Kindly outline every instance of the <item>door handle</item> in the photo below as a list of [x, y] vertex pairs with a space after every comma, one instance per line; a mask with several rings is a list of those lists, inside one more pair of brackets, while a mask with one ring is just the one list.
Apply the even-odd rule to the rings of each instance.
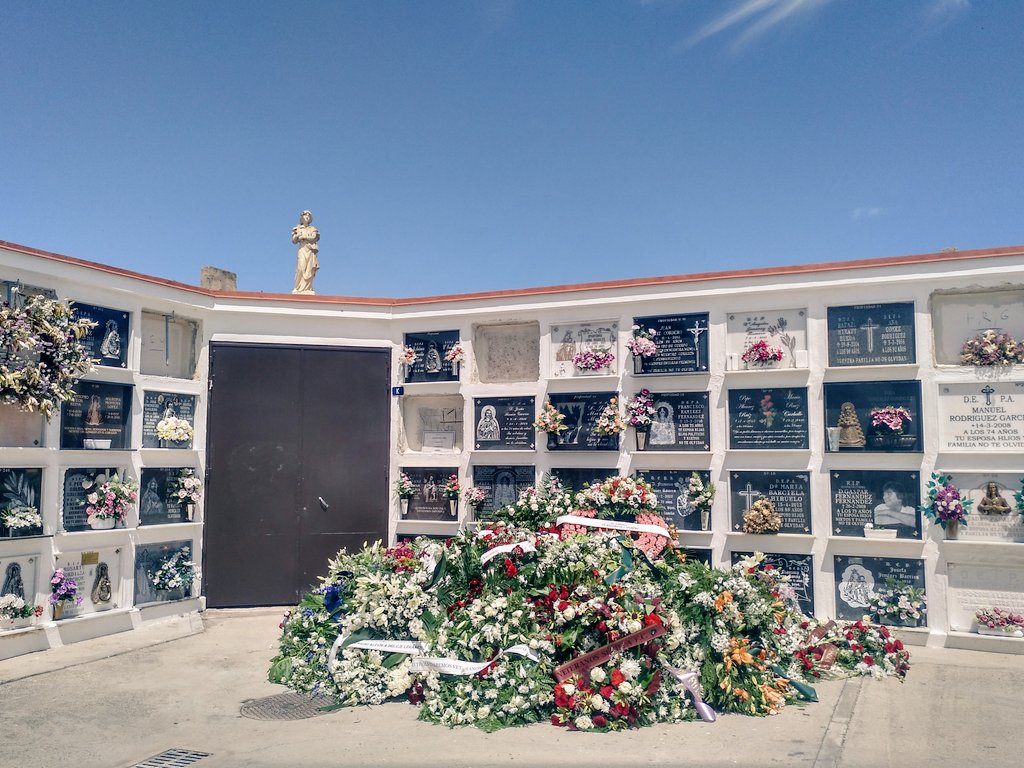
[[318, 500], [321, 507], [323, 511], [327, 511], [329, 509], [329, 505], [322, 496], [318, 496]]

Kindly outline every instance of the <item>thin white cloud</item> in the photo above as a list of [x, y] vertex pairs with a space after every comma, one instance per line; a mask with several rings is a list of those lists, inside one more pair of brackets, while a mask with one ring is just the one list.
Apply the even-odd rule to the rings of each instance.
[[874, 206], [876, 207], [863, 207], [852, 209], [850, 212], [850, 216], [851, 220], [855, 221], [867, 218], [872, 218], [888, 214], [886, 210], [880, 207]]
[[934, 23], [942, 23], [961, 13], [969, 10], [971, 6], [970, 0], [934, 0], [926, 12], [928, 19]]
[[745, 0], [739, 5], [710, 22], [679, 44], [677, 49], [689, 49], [714, 36], [735, 28], [742, 29], [733, 46], [735, 50], [744, 47], [799, 12], [809, 11], [825, 4], [831, 0]]

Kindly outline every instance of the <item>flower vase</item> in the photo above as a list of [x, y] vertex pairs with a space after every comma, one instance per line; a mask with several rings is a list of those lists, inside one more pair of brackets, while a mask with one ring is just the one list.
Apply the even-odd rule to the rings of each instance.
[[557, 434], [548, 432], [547, 435], [547, 450], [555, 450], [558, 445], [558, 438]]
[[402, 497], [404, 498], [400, 498], [400, 502], [401, 516], [405, 517], [408, 515], [410, 499]]
[[958, 538], [959, 524], [959, 520], [947, 520], [945, 528], [945, 538], [948, 540], [955, 540]]
[[580, 376], [586, 376], [609, 375], [609, 368], [606, 366], [598, 369], [586, 368], [581, 368], [577, 367], [575, 370], [575, 375]]
[[189, 522], [193, 521], [195, 512], [195, 504], [189, 503], [191, 504], [186, 504], [186, 509], [187, 519]]
[[700, 515], [701, 531], [708, 531], [710, 522], [710, 510], [701, 508]]
[[64, 611], [64, 601], [62, 600], [52, 604], [53, 614], [53, 620], [57, 621], [62, 619]]
[[457, 517], [458, 511], [458, 506], [459, 502], [458, 498], [449, 498], [448, 501], [449, 509], [449, 513], [451, 517]]
[[89, 522], [90, 527], [95, 530], [106, 530], [114, 528], [116, 524], [116, 519], [112, 517], [109, 518], [94, 519]]
[[457, 361], [452, 361], [451, 366], [452, 376], [454, 380], [460, 380], [460, 363]]
[[639, 355], [633, 355], [633, 374], [643, 374], [643, 357]]
[[646, 451], [648, 444], [649, 430], [635, 430], [636, 446], [638, 451]]

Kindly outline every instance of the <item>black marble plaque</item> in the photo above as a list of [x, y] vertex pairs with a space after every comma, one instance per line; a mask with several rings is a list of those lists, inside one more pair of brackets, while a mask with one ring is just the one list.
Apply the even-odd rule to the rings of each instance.
[[682, 549], [688, 561], [695, 561], [700, 562], [710, 568], [712, 561], [712, 550], [707, 548], [683, 547]]
[[709, 396], [707, 392], [653, 393], [655, 413], [649, 434], [647, 451], [710, 451], [710, 429]]
[[551, 475], [559, 480], [565, 490], [574, 493], [580, 491], [596, 482], [602, 482], [610, 478], [618, 476], [618, 471], [614, 468], [552, 468]]
[[914, 364], [916, 359], [914, 304], [910, 302], [828, 307], [827, 316], [829, 367], [835, 367], [867, 365]]
[[117, 473], [122, 476], [117, 468], [68, 468], [64, 474], [62, 504], [62, 529], [70, 532], [90, 530], [86, 512], [87, 501], [86, 497], [93, 490], [95, 486], [108, 480], [113, 474]]
[[[636, 474], [652, 486], [658, 502], [658, 514], [670, 525], [675, 525], [678, 529], [691, 531], [710, 530], [710, 516], [708, 516], [708, 529], [702, 528], [701, 512], [689, 503], [687, 490], [690, 478], [695, 469], [685, 470], [641, 470]], [[706, 486], [710, 481], [710, 471], [697, 471]]]
[[186, 506], [171, 496], [173, 481], [177, 479], [182, 468], [151, 468], [142, 470], [142, 479], [140, 484], [139, 505], [140, 525], [151, 525], [188, 522]]
[[[825, 419], [825, 449], [831, 451], [834, 445], [837, 452], [922, 452], [924, 446], [921, 404], [921, 382], [917, 380], [904, 381], [828, 382], [824, 383]], [[881, 434], [872, 424], [871, 410], [886, 406], [904, 407], [911, 413], [911, 421], [904, 422], [902, 435]], [[860, 427], [859, 436], [855, 427], [844, 426], [848, 420], [851, 424], [854, 416]], [[836, 442], [831, 444], [828, 434], [829, 429], [835, 430]]]
[[488, 491], [488, 496], [476, 510], [477, 520], [488, 520], [495, 510], [516, 503], [520, 493], [536, 483], [536, 468], [532, 465], [477, 465], [473, 468], [473, 485]]
[[[399, 470], [407, 475], [413, 484], [414, 494], [410, 500], [408, 514], [404, 519], [412, 520], [457, 521], [457, 515], [451, 515], [449, 501], [442, 490], [446, 480], [453, 474], [458, 474], [458, 467], [412, 467]], [[460, 494], [459, 505], [464, 504]]]
[[188, 560], [196, 561], [195, 547], [191, 540], [178, 540], [168, 542], [149, 544], [141, 544], [136, 547], [134, 570], [134, 601], [136, 605], [157, 602], [171, 601], [191, 597], [192, 585], [188, 584], [184, 589], [172, 590], [157, 590], [152, 583], [153, 576], [165, 559], [187, 546], [190, 550]]
[[[761, 567], [771, 566], [789, 578], [789, 584], [793, 589], [801, 610], [806, 615], [814, 615], [814, 604], [813, 577], [814, 573], [813, 556], [809, 554], [764, 553], [765, 557]], [[732, 564], [737, 564], [742, 558], [751, 556], [753, 552], [732, 552]]]
[[594, 432], [593, 427], [616, 392], [578, 392], [553, 394], [548, 397], [555, 408], [566, 416], [564, 424], [567, 428], [556, 436], [552, 434], [547, 435], [547, 449], [553, 451], [619, 451], [619, 435], [602, 435]]
[[417, 357], [412, 366], [406, 366], [405, 382], [422, 382], [455, 381], [459, 380], [457, 365], [445, 360], [445, 356], [460, 340], [460, 332], [456, 331], [440, 331], [409, 333], [405, 334], [404, 343], [416, 351]]
[[734, 389], [728, 391], [729, 415], [729, 440], [731, 449], [759, 449], [766, 450], [789, 449], [805, 449], [809, 448], [807, 388], [771, 388], [767, 389]]
[[[834, 559], [836, 614], [839, 619], [859, 620], [867, 613], [870, 598], [873, 590], [884, 588], [886, 577], [891, 577], [902, 583], [923, 591], [925, 587], [924, 564], [922, 560], [914, 559], [871, 557], [860, 557], [836, 555]], [[926, 622], [926, 608], [920, 622], [908, 621], [905, 626], [924, 626]], [[890, 624], [895, 624], [890, 620], [886, 621]]]
[[132, 401], [132, 386], [95, 382], [79, 381], [75, 386], [75, 394], [70, 400], [63, 402], [61, 410], [61, 449], [129, 450], [130, 431], [129, 427]]
[[3, 524], [2, 513], [8, 510], [19, 508], [32, 508], [41, 513], [42, 468], [0, 468], [0, 536], [13, 537], [35, 536], [43, 533], [42, 525], [28, 528], [24, 527], [9, 528]]
[[682, 315], [635, 317], [633, 323], [645, 329], [653, 329], [657, 332], [653, 339], [657, 347], [657, 353], [652, 357], [642, 359], [641, 374], [699, 373], [708, 371], [709, 350], [708, 341], [709, 313], [695, 313]]
[[177, 443], [159, 440], [156, 430], [157, 425], [162, 419], [172, 416], [185, 420], [194, 428], [195, 420], [196, 396], [177, 393], [146, 391], [144, 395], [143, 407], [142, 448], [172, 447], [177, 448], [188, 448], [192, 446], [192, 441]]
[[89, 319], [97, 324], [82, 341], [90, 357], [96, 360], [98, 365], [123, 368], [127, 368], [127, 354], [129, 338], [129, 312], [74, 302], [73, 307], [75, 317], [81, 319]]
[[780, 533], [811, 533], [811, 500], [809, 475], [805, 472], [792, 472], [766, 470], [762, 471], [730, 471], [730, 506], [733, 531], [742, 531], [744, 514], [759, 497], [765, 496], [773, 503], [782, 520]]
[[533, 425], [535, 414], [535, 396], [523, 397], [474, 398], [474, 450], [534, 450], [537, 432]]
[[835, 470], [830, 473], [832, 531], [835, 535], [864, 537], [864, 524], [871, 522], [875, 528], [897, 530], [897, 538], [921, 539], [920, 486], [919, 473], [910, 471], [872, 470]]
[[57, 300], [56, 291], [50, 288], [29, 285], [16, 281], [5, 280], [0, 282], [0, 301], [6, 302], [11, 308], [19, 309], [25, 306], [29, 297], [42, 296], [52, 300]]

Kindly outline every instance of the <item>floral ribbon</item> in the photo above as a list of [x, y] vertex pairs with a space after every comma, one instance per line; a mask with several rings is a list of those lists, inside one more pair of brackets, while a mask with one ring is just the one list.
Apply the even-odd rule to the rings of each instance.
[[401, 653], [415, 655], [425, 653], [428, 644], [419, 641], [407, 640], [378, 640], [366, 639], [353, 642], [347, 642], [352, 636], [339, 635], [334, 642], [328, 656], [328, 669], [331, 673], [335, 672], [339, 663], [336, 654], [342, 647], [349, 647], [361, 650], [375, 650], [390, 653]]
[[504, 654], [514, 654], [526, 657], [535, 662], [540, 660], [535, 651], [525, 644], [517, 644], [501, 651], [492, 659], [482, 662], [473, 662], [455, 659], [434, 657], [414, 656], [411, 662], [410, 672], [414, 673], [421, 672], [436, 671], [442, 674], [465, 676], [475, 675], [496, 662]]
[[695, 710], [704, 722], [716, 722], [717, 715], [710, 705], [703, 701], [701, 689], [698, 680], [697, 672], [685, 672], [663, 661], [661, 666], [683, 685], [692, 696]]
[[669, 533], [666, 527], [648, 524], [631, 523], [605, 519], [591, 518], [574, 515], [566, 515], [557, 517], [556, 525], [570, 524], [609, 529], [651, 533], [669, 538]]
[[524, 552], [536, 552], [536, 548], [532, 542], [524, 542], [502, 545], [492, 548], [483, 554], [480, 559], [481, 565], [485, 565], [487, 562], [500, 554], [511, 552], [517, 548], [521, 549]]

